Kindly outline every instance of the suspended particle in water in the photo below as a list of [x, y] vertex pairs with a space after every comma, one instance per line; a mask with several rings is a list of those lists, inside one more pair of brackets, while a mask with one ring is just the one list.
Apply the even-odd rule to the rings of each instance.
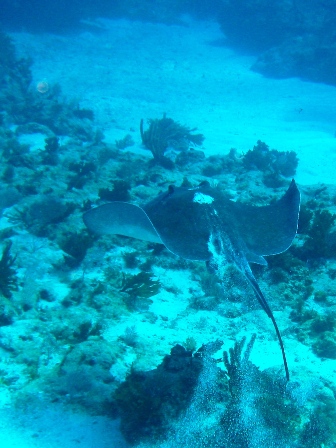
[[45, 78], [37, 83], [36, 88], [39, 93], [44, 94], [48, 92], [49, 90], [49, 85]]

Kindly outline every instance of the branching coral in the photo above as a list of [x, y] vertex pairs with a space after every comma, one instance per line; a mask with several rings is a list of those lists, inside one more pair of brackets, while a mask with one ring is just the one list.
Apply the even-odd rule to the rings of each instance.
[[[237, 447], [250, 447], [259, 446], [280, 447], [284, 448], [289, 446], [288, 442], [292, 439], [293, 435], [300, 431], [300, 417], [299, 408], [292, 398], [289, 390], [284, 382], [283, 378], [279, 379], [266, 371], [261, 372], [249, 359], [256, 337], [254, 333], [243, 354], [244, 345], [246, 338], [236, 342], [233, 348], [224, 353], [224, 362], [229, 378], [229, 387], [232, 397], [221, 420], [221, 428], [223, 432], [224, 446]], [[277, 444], [267, 442], [272, 439], [277, 440]]]
[[186, 149], [186, 145], [192, 144], [198, 146], [203, 143], [204, 137], [202, 134], [192, 134], [196, 129], [191, 129], [178, 123], [164, 114], [162, 119], [148, 119], [149, 128], [144, 131], [144, 122], [142, 119], [140, 125], [140, 130], [142, 141], [146, 148], [152, 152], [155, 162], [164, 166], [169, 167], [169, 161], [172, 166], [172, 162], [168, 159], [164, 155], [168, 147], [170, 146], [176, 149]]
[[243, 352], [244, 344], [245, 346], [246, 337], [243, 337], [241, 341], [235, 343], [234, 347], [229, 349], [230, 352], [224, 351], [223, 355], [223, 359], [229, 378], [229, 385], [230, 391], [233, 396], [239, 394], [243, 386], [244, 378], [248, 370], [253, 366], [249, 359], [254, 343], [256, 339], [256, 334], [253, 334], [248, 344], [244, 353]]

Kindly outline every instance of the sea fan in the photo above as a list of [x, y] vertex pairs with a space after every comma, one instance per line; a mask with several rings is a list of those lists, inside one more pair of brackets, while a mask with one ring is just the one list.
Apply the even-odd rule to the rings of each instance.
[[10, 240], [5, 246], [3, 252], [2, 257], [0, 261], [0, 290], [3, 296], [7, 298], [11, 298], [13, 290], [17, 290], [17, 282], [16, 271], [13, 267], [16, 257], [13, 257], [10, 253], [12, 243]]

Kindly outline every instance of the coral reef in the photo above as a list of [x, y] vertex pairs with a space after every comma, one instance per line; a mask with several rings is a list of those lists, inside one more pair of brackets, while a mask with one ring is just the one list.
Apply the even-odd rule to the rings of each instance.
[[154, 370], [147, 372], [140, 372], [132, 369], [125, 382], [120, 385], [114, 395], [121, 420], [121, 430], [127, 441], [133, 445], [144, 440], [150, 441], [160, 439], [169, 429], [172, 423], [189, 404], [194, 389], [202, 366], [202, 359], [194, 358], [191, 352], [186, 351], [182, 346], [178, 345], [171, 349], [171, 355], [166, 355], [162, 363]]
[[[294, 382], [288, 386], [273, 372], [267, 371], [261, 372], [249, 359], [255, 340], [254, 334], [244, 350], [245, 338], [236, 342], [229, 352], [224, 351], [223, 357], [227, 379], [212, 357], [223, 343], [219, 341], [201, 347], [194, 355], [177, 345], [156, 369], [148, 372], [132, 370], [125, 382], [118, 387], [115, 393], [116, 406], [121, 419], [121, 429], [128, 442], [132, 445], [145, 442], [146, 446], [163, 446], [169, 448], [180, 446], [200, 448], [206, 446], [210, 448], [219, 446], [242, 447], [265, 446], [286, 448], [300, 446], [316, 447], [321, 445], [330, 446], [336, 430], [335, 424], [331, 422], [335, 415], [334, 399], [327, 395], [320, 396], [316, 391], [316, 384]], [[320, 431], [316, 424], [318, 420], [324, 429]], [[320, 415], [322, 402], [324, 411]]]
[[79, 265], [83, 260], [86, 254], [88, 249], [92, 246], [93, 242], [93, 237], [85, 232], [78, 233], [76, 232], [68, 232], [60, 238], [59, 243], [60, 248], [64, 251], [66, 255], [64, 256], [65, 262], [69, 267], [75, 267]]
[[134, 145], [135, 143], [131, 135], [130, 134], [126, 134], [124, 138], [120, 139], [115, 141], [116, 147], [121, 150], [127, 149], [126, 148]]
[[15, 117], [19, 120], [24, 116], [27, 106], [29, 107], [28, 101], [30, 97], [27, 93], [32, 79], [30, 68], [31, 64], [30, 60], [17, 57], [15, 48], [12, 41], [9, 36], [1, 32], [0, 33], [0, 87], [0, 91], [1, 113], [4, 120], [4, 114]]
[[178, 123], [164, 114], [162, 119], [149, 119], [148, 122], [149, 126], [147, 130], [144, 130], [144, 123], [141, 119], [140, 128], [141, 137], [144, 146], [152, 152], [155, 163], [168, 167], [172, 166], [172, 161], [164, 156], [169, 146], [177, 150], [186, 150], [190, 144], [198, 146], [203, 143], [204, 137], [202, 134], [192, 134], [196, 129], [191, 129]]
[[[287, 388], [282, 379], [274, 378], [268, 371], [260, 372], [249, 359], [255, 339], [254, 334], [243, 352], [245, 338], [236, 342], [233, 348], [229, 352], [224, 352], [224, 362], [229, 378], [229, 384], [232, 397], [227, 406], [221, 421], [224, 439], [228, 446], [250, 446], [250, 440], [258, 441], [258, 444], [268, 443], [269, 437], [277, 441], [277, 446], [285, 447], [290, 446], [296, 446], [294, 440], [306, 439], [307, 446], [315, 446], [316, 440], [328, 442], [333, 436], [335, 429], [333, 425], [327, 433], [318, 435], [313, 433], [308, 438], [307, 431], [319, 407], [317, 399], [311, 411], [310, 406], [302, 407], [298, 399], [299, 395], [295, 384]], [[301, 389], [301, 393], [306, 393]], [[253, 413], [249, 412], [253, 408]]]
[[57, 135], [71, 135], [78, 139], [87, 140], [94, 140], [94, 131], [90, 122], [93, 118], [93, 112], [79, 108], [78, 104], [73, 102], [68, 102], [61, 96], [61, 89], [59, 85], [50, 86], [47, 91], [42, 93], [32, 88], [31, 85], [32, 78], [30, 69], [31, 61], [27, 59], [21, 59], [16, 56], [15, 48], [10, 38], [5, 33], [0, 33], [0, 46], [1, 50], [0, 65], [0, 96], [2, 116], [2, 120], [20, 125], [17, 129], [17, 133], [21, 133], [36, 132], [36, 126], [44, 126], [49, 131], [50, 136]]
[[129, 190], [131, 189], [131, 184], [128, 182], [124, 180], [115, 180], [113, 183], [113, 188], [112, 190], [105, 188], [100, 188], [98, 193], [100, 198], [103, 200], [111, 202], [112, 201], [124, 201], [126, 202], [130, 200], [130, 194]]
[[330, 233], [336, 221], [336, 214], [332, 214], [327, 210], [315, 210], [313, 218], [310, 227], [307, 233], [308, 236], [303, 245], [298, 251], [300, 258], [304, 260], [314, 258], [327, 258], [334, 257], [336, 253], [336, 247], [335, 234]]
[[72, 213], [74, 208], [72, 204], [65, 203], [55, 196], [45, 196], [30, 202], [30, 204], [22, 208], [16, 208], [13, 213], [7, 215], [10, 221], [15, 224], [20, 225], [29, 230], [29, 232], [38, 236], [44, 236], [48, 233], [50, 225], [56, 224], [62, 221]]
[[295, 175], [298, 164], [298, 159], [295, 152], [293, 151], [282, 152], [274, 149], [270, 150], [269, 146], [259, 140], [255, 146], [244, 155], [243, 162], [245, 168], [249, 170], [254, 169], [258, 169], [264, 173], [264, 183], [269, 187], [278, 187], [282, 185], [280, 175], [287, 177], [290, 177]]

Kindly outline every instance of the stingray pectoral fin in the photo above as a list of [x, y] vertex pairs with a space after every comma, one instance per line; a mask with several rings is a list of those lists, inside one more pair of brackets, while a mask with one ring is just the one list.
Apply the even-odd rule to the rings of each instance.
[[161, 239], [155, 229], [147, 215], [143, 209], [135, 205], [124, 202], [117, 201], [99, 206], [90, 210], [84, 214], [83, 219], [85, 224], [89, 230], [102, 235], [105, 234], [116, 234], [136, 238], [141, 240], [163, 244]]
[[248, 250], [252, 253], [263, 256], [279, 254], [288, 249], [292, 243], [297, 231], [300, 203], [300, 193], [293, 179], [290, 186], [284, 196], [279, 200], [273, 204], [266, 206], [259, 207], [236, 203], [233, 204], [233, 209], [237, 217], [236, 224], [240, 236], [243, 240]]

